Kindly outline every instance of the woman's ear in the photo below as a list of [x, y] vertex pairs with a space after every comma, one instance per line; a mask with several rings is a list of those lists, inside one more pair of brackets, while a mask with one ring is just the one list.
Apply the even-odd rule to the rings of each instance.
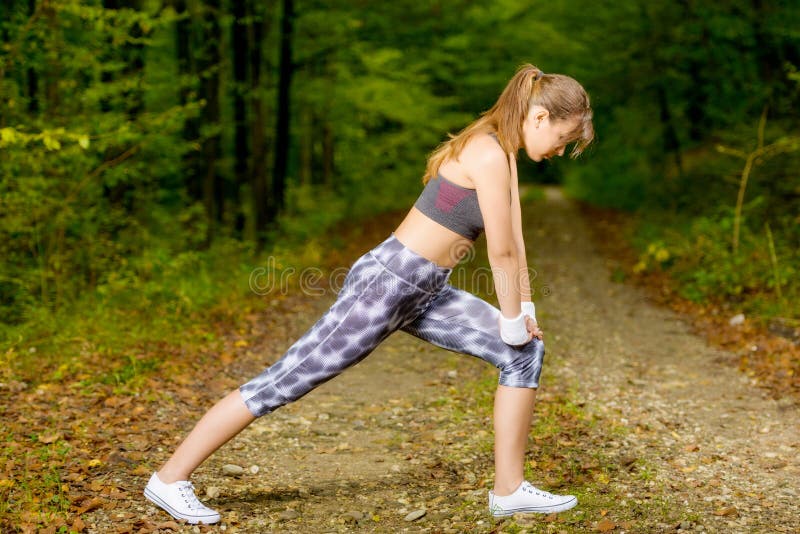
[[535, 106], [531, 111], [531, 117], [533, 126], [538, 129], [543, 122], [549, 117], [549, 112], [541, 106]]

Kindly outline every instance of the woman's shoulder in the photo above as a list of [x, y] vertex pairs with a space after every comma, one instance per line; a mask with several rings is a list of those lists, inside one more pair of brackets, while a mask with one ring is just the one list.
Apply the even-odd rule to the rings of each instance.
[[500, 177], [509, 177], [509, 167], [508, 156], [494, 137], [486, 133], [477, 135], [466, 144], [458, 160], [465, 166], [470, 177], [476, 185], [487, 180], [496, 181]]

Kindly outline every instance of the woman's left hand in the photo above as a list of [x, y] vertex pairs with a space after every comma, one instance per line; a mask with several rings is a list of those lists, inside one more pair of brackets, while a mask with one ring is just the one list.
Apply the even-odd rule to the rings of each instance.
[[543, 340], [543, 334], [536, 321], [529, 316], [525, 316], [526, 323], [526, 327], [529, 333], [532, 333], [534, 337], [538, 338], [539, 340]]

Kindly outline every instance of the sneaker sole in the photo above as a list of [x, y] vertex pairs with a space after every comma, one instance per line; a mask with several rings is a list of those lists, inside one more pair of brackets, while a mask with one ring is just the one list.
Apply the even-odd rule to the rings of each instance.
[[144, 495], [148, 500], [168, 513], [175, 519], [184, 520], [191, 524], [213, 524], [219, 522], [220, 518], [219, 514], [208, 516], [186, 516], [175, 510], [162, 500], [148, 488], [145, 488]]
[[542, 507], [524, 507], [491, 511], [491, 514], [495, 517], [505, 517], [513, 515], [517, 513], [541, 513], [545, 514], [561, 512], [571, 509], [577, 505], [577, 498], [574, 498], [559, 505]]

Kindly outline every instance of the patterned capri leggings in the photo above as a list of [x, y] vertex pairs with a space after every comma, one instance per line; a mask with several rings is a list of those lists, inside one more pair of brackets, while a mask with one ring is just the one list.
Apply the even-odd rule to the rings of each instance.
[[240, 387], [243, 400], [254, 416], [264, 415], [299, 398], [368, 356], [384, 339], [397, 330], [401, 330], [450, 351], [479, 357], [500, 369], [499, 383], [506, 386], [537, 388], [544, 355], [544, 344], [536, 338], [522, 347], [513, 347], [503, 342], [499, 333], [499, 309], [470, 293], [454, 287], [448, 281], [453, 269], [440, 266], [407, 248], [392, 234], [387, 239], [360, 257], [351, 267], [334, 304], [280, 359], [256, 377]]

